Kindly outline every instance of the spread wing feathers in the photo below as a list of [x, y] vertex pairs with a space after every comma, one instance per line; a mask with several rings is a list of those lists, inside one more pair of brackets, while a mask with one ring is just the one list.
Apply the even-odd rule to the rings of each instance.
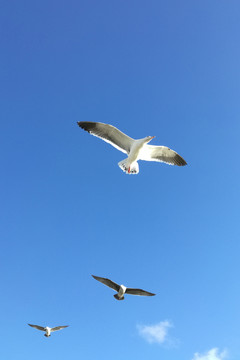
[[78, 122], [79, 127], [80, 127], [91, 134], [102, 139], [116, 148], [121, 151], [128, 154], [130, 151], [132, 144], [134, 140], [119, 130], [115, 127], [111, 125], [102, 123], [94, 122]]
[[152, 296], [156, 295], [156, 294], [149, 292], [146, 291], [141, 289], [131, 288], [127, 288], [126, 290], [126, 294], [129, 294], [143, 296]]
[[187, 165], [186, 161], [177, 153], [169, 148], [164, 146], [159, 146], [145, 145], [144, 150], [140, 155], [141, 160], [152, 161], [157, 161], [166, 163], [172, 165], [182, 166]]
[[69, 326], [69, 325], [65, 326], [59, 326], [52, 328], [51, 327], [51, 332], [53, 332], [59, 330], [60, 330]]
[[36, 329], [43, 331], [45, 331], [45, 328], [37, 325], [27, 324], [30, 326]]
[[96, 276], [92, 275], [92, 277], [102, 283], [118, 292], [120, 288], [120, 284], [119, 286], [118, 284], [114, 282], [109, 279]]

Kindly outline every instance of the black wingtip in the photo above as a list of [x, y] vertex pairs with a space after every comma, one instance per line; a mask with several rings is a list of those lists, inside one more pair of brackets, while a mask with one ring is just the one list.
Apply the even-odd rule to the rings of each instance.
[[95, 122], [88, 122], [80, 121], [82, 122], [77, 122], [78, 126], [84, 130], [88, 132], [90, 132], [95, 129], [96, 129], [97, 123]]
[[87, 122], [80, 121], [78, 122], [77, 123], [80, 128], [81, 128], [85, 130], [86, 123], [87, 124], [89, 123]]
[[186, 166], [187, 164], [187, 162], [181, 157], [182, 162], [182, 166]]
[[186, 166], [187, 164], [187, 163], [181, 156], [177, 154], [177, 155], [174, 160], [175, 160], [175, 165], [180, 166]]

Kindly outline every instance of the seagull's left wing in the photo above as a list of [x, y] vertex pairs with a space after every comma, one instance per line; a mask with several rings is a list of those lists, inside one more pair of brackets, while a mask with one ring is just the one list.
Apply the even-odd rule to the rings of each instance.
[[111, 125], [97, 122], [78, 122], [79, 127], [80, 127], [91, 134], [95, 136], [100, 138], [106, 142], [111, 144], [114, 147], [123, 152], [128, 154], [134, 141], [132, 138], [125, 134], [115, 127]]
[[60, 330], [69, 326], [69, 325], [65, 326], [59, 326], [52, 328], [51, 327], [51, 332], [55, 331]]
[[92, 277], [102, 283], [118, 292], [120, 288], [120, 286], [116, 283], [109, 279], [96, 276], [92, 275]]
[[127, 288], [126, 290], [126, 294], [129, 294], [143, 296], [152, 296], [156, 295], [156, 294], [149, 292], [146, 291], [141, 289], [131, 288]]
[[45, 331], [45, 328], [41, 326], [31, 324], [27, 324], [30, 326], [36, 329], [43, 331]]
[[182, 166], [187, 165], [186, 161], [177, 153], [169, 148], [164, 146], [159, 146], [145, 145], [145, 146], [140, 154], [140, 159], [142, 160], [163, 162], [172, 165]]

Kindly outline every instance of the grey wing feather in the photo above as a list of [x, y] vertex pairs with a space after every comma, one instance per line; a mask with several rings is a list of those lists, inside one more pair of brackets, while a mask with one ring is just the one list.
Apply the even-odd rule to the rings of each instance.
[[59, 326], [52, 328], [51, 329], [52, 333], [54, 331], [60, 330], [69, 326], [69, 325], [65, 326]]
[[156, 295], [156, 294], [149, 292], [146, 291], [141, 289], [131, 288], [127, 288], [126, 290], [126, 294], [129, 294], [143, 296], [152, 296]]
[[45, 328], [37, 325], [27, 324], [30, 326], [39, 330], [44, 331], [45, 331]]
[[109, 143], [116, 148], [121, 151], [128, 154], [130, 151], [132, 144], [134, 140], [119, 130], [115, 127], [111, 125], [97, 122], [78, 122], [79, 127], [80, 127], [91, 134], [100, 138], [105, 141]]
[[182, 166], [187, 165], [186, 161], [177, 153], [169, 148], [164, 146], [158, 146], [146, 145], [143, 152], [141, 154], [141, 158], [142, 160], [151, 161], [157, 161], [166, 163], [172, 165]]
[[109, 279], [96, 276], [92, 275], [92, 277], [102, 283], [118, 292], [120, 288], [120, 286], [116, 283], [112, 281]]

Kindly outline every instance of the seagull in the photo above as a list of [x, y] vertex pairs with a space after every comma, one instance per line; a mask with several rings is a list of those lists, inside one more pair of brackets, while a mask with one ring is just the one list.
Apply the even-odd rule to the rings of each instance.
[[144, 138], [135, 140], [122, 132], [115, 127], [111, 125], [98, 122], [78, 122], [79, 127], [93, 135], [100, 138], [113, 146], [124, 153], [125, 153], [129, 156], [118, 163], [119, 167], [127, 174], [139, 174], [139, 166], [137, 161], [141, 160], [163, 162], [172, 165], [182, 166], [187, 165], [186, 161], [178, 154], [174, 151], [167, 147], [163, 146], [158, 146], [146, 145], [156, 136], [148, 136]]
[[30, 326], [39, 330], [44, 331], [45, 331], [44, 337], [45, 335], [45, 337], [49, 337], [51, 336], [51, 332], [57, 331], [67, 327], [70, 325], [64, 326], [59, 326], [52, 328], [48, 327], [44, 327], [37, 325], [27, 324]]
[[124, 296], [125, 292], [127, 294], [143, 296], [152, 296], [156, 295], [156, 294], [148, 292], [144, 290], [135, 288], [128, 288], [123, 285], [119, 285], [111, 280], [109, 279], [96, 276], [92, 275], [92, 277], [100, 282], [113, 289], [118, 292], [117, 293], [117, 294], [112, 295], [118, 300], [124, 300]]

